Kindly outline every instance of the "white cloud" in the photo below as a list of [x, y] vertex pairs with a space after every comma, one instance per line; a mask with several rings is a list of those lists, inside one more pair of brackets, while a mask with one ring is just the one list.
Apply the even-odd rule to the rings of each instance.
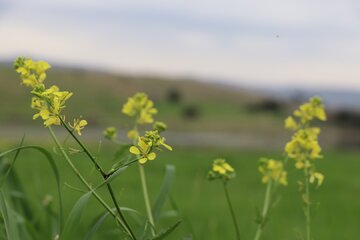
[[20, 53], [24, 53], [70, 64], [76, 63], [118, 71], [132, 71], [155, 72], [166, 74], [175, 74], [224, 79], [245, 84], [251, 84], [307, 86], [360, 89], [359, 72], [358, 68], [360, 61], [360, 18], [358, 17], [359, 3], [350, 0], [342, 1], [284, 1], [280, 0], [272, 1], [166, 1], [156, 0], [140, 1], [60, 0], [49, 1], [41, 0], [32, 1], [14, 0], [10, 9], [3, 13], [0, 23], [0, 56], [13, 57]]

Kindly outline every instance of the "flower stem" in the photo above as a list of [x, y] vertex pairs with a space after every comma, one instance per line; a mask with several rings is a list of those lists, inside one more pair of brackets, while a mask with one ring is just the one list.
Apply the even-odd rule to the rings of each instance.
[[[107, 179], [109, 175], [105, 172], [97, 162], [95, 158], [90, 152], [87, 148], [74, 133], [60, 116], [59, 117], [59, 118], [62, 123], [62, 124], [69, 133], [80, 146], [93, 163], [95, 167], [99, 172], [102, 176], [105, 181]], [[134, 234], [126, 220], [124, 215], [123, 214], [117, 201], [114, 193], [110, 183], [106, 183], [107, 188], [112, 200], [119, 215], [126, 228], [125, 228], [134, 240], [136, 238]]]
[[254, 240], [259, 240], [261, 236], [265, 223], [269, 209], [270, 204], [271, 200], [271, 196], [272, 182], [270, 179], [267, 185], [265, 194], [265, 198], [262, 212], [260, 222], [259, 222]]
[[307, 167], [305, 167], [304, 170], [304, 174], [305, 180], [304, 178], [305, 184], [305, 195], [304, 202], [305, 206], [304, 210], [306, 222], [306, 238], [307, 240], [311, 240], [311, 225], [310, 206], [310, 197], [309, 178], [309, 172]]
[[230, 211], [231, 212], [232, 218], [234, 225], [236, 233], [237, 238], [235, 239], [240, 240], [240, 234], [237, 221], [230, 198], [227, 187], [225, 180], [223, 183], [225, 194]]
[[155, 236], [155, 230], [154, 232], [155, 224], [153, 217], [150, 203], [149, 198], [147, 186], [145, 173], [143, 165], [139, 164], [139, 168], [141, 183], [144, 197], [145, 205], [149, 221], [152, 226], [151, 227], [151, 231], [153, 236]]
[[[119, 222], [121, 226], [131, 237], [131, 238], [135, 240], [136, 238], [126, 223], [122, 218], [120, 220], [117, 216], [107, 204], [96, 192], [81, 174], [74, 164], [73, 163], [67, 154], [64, 150], [61, 144], [57, 138], [51, 127], [47, 127], [55, 143], [59, 149], [62, 155], [72, 169], [75, 174], [83, 183], [93, 195], [108, 212]], [[113, 193], [109, 195], [113, 195]]]

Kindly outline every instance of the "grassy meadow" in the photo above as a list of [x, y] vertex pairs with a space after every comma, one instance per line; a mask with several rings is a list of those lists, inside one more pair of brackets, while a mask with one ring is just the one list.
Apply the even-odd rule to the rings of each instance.
[[[182, 79], [161, 79], [147, 76], [117, 75], [93, 71], [55, 67], [48, 72], [48, 85], [55, 84], [61, 88], [74, 92], [74, 96], [67, 102], [66, 115], [70, 118], [81, 115], [89, 122], [82, 139], [96, 155], [101, 166], [109, 170], [114, 163], [113, 155], [117, 147], [102, 137], [101, 132], [106, 126], [114, 126], [127, 131], [133, 123], [121, 114], [121, 105], [136, 92], [144, 91], [153, 99], [159, 112], [156, 118], [167, 123], [170, 131], [191, 134], [195, 132], [210, 133], [243, 134], [259, 140], [251, 143], [252, 148], [222, 145], [223, 139], [219, 138], [217, 147], [202, 145], [176, 145], [168, 141], [174, 148], [173, 152], [166, 151], [159, 153], [157, 159], [145, 165], [150, 197], [150, 202], [154, 202], [162, 182], [165, 164], [176, 165], [176, 175], [160, 223], [165, 228], [182, 219], [181, 225], [166, 239], [197, 239], [204, 240], [235, 239], [234, 230], [220, 181], [207, 181], [207, 175], [214, 158], [225, 158], [236, 169], [237, 177], [227, 183], [239, 223], [242, 240], [253, 239], [256, 229], [256, 214], [263, 205], [265, 188], [258, 170], [258, 162], [261, 157], [281, 159], [284, 144], [290, 137], [290, 133], [283, 129], [283, 120], [292, 110], [295, 103], [284, 103], [280, 111], [254, 111], [248, 109], [267, 98], [259, 92]], [[358, 239], [360, 218], [360, 151], [336, 148], [336, 134], [340, 131], [330, 124], [322, 124], [321, 143], [324, 147], [324, 158], [317, 160], [317, 167], [325, 176], [324, 184], [318, 189], [312, 186], [312, 223], [313, 239]], [[2, 103], [0, 114], [0, 152], [19, 145], [22, 135], [26, 133], [25, 144], [43, 146], [53, 153], [60, 175], [60, 180], [66, 217], [85, 189], [57, 151], [39, 120], [35, 121], [31, 119], [34, 112], [30, 107], [30, 95], [28, 89], [22, 86], [14, 70], [7, 65], [0, 64], [0, 99]], [[275, 204], [263, 234], [263, 240], [298, 240], [305, 229], [303, 206], [297, 181], [302, 179], [302, 174], [295, 170], [293, 161], [289, 160], [286, 167], [289, 186], [277, 188]], [[45, 218], [48, 208], [43, 207], [50, 202], [51, 208], [57, 210], [57, 197], [56, 182], [47, 162], [42, 155], [31, 150], [22, 150], [17, 160], [15, 170], [26, 195], [18, 195], [29, 200], [37, 219]], [[120, 205], [136, 210], [140, 213], [125, 213], [132, 225], [138, 224], [138, 214], [146, 216], [137, 164], [131, 166], [114, 180], [114, 189]], [[82, 239], [95, 218], [105, 211], [92, 197], [84, 215], [77, 224], [78, 239]], [[94, 187], [102, 180], [84, 153], [71, 154], [76, 165]], [[110, 216], [96, 234], [96, 239], [114, 239], [118, 234], [114, 221]], [[169, 93], [175, 89], [179, 95], [176, 101], [169, 101]], [[99, 193], [110, 203], [110, 197], [103, 187]], [[86, 135], [87, 128], [98, 134]], [[70, 145], [78, 148], [74, 142]], [[8, 155], [3, 161], [12, 157]]]
[[[180, 218], [184, 221], [169, 239], [183, 239], [185, 235], [193, 234], [194, 239], [235, 239], [229, 212], [225, 203], [221, 183], [216, 181], [210, 182], [206, 177], [213, 158], [224, 157], [237, 169], [237, 176], [229, 185], [236, 213], [240, 222], [240, 229], [244, 239], [252, 239], [255, 231], [256, 208], [261, 208], [265, 189], [260, 180], [260, 175], [257, 171], [257, 160], [263, 156], [280, 156], [272, 152], [207, 149], [176, 148], [173, 153], [164, 153], [158, 160], [146, 165], [147, 175], [151, 199], [155, 198], [161, 183], [165, 164], [172, 164], [176, 166], [176, 175], [171, 194], [180, 212], [181, 217], [168, 217], [161, 220], [164, 227]], [[360, 220], [360, 197], [359, 152], [332, 151], [326, 153], [325, 157], [319, 164], [320, 168], [326, 175], [325, 183], [321, 188], [313, 192], [313, 200], [316, 206], [313, 212], [313, 231], [316, 239], [356, 239], [360, 232], [357, 224]], [[304, 231], [302, 204], [297, 188], [297, 179], [301, 177], [298, 173], [294, 171], [293, 163], [289, 161], [289, 186], [279, 188], [277, 205], [272, 211], [263, 239], [297, 239], [297, 234]], [[42, 202], [46, 194], [50, 194], [56, 197], [55, 182], [46, 160], [42, 156], [27, 150], [21, 154], [17, 163], [16, 170], [24, 186], [26, 192], [34, 202]], [[114, 186], [121, 205], [136, 209], [144, 213], [140, 183], [137, 166], [134, 165], [117, 178]], [[56, 161], [61, 173], [61, 181], [76, 188], [82, 188], [82, 184], [76, 179], [61, 157], [57, 156]], [[95, 216], [103, 211], [93, 199], [78, 227], [80, 237], [86, 230]], [[76, 164], [87, 173], [87, 177], [94, 183], [99, 182], [96, 172], [86, 158], [80, 154], [76, 158]], [[65, 212], [69, 211], [81, 193], [63, 184]], [[109, 220], [100, 230], [96, 239], [109, 239], [113, 233], [113, 222]], [[112, 146], [103, 146], [103, 153], [98, 156], [102, 164], [110, 166]], [[168, 201], [166, 210], [174, 209]]]

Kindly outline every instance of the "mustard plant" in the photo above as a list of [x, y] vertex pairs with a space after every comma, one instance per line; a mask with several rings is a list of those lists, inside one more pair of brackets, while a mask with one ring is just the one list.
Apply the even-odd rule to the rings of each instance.
[[[143, 194], [145, 206], [149, 223], [150, 223], [152, 236], [156, 235], [155, 228], [156, 230], [155, 222], [151, 206], [147, 184], [144, 165], [149, 161], [155, 160], [157, 156], [156, 151], [164, 149], [172, 151], [172, 147], [165, 143], [165, 138], [159, 134], [167, 129], [166, 123], [155, 121], [154, 116], [158, 111], [154, 106], [154, 102], [148, 98], [148, 96], [144, 93], [136, 93], [133, 97], [129, 97], [127, 101], [122, 108], [122, 113], [134, 119], [134, 124], [132, 129], [128, 131], [127, 137], [132, 141], [132, 145], [129, 149], [129, 152], [139, 158], [139, 172]], [[152, 129], [147, 131], [141, 136], [139, 130], [139, 125], [148, 125], [152, 123]], [[107, 131], [109, 136], [109, 128]]]
[[283, 161], [272, 159], [262, 158], [260, 160], [258, 170], [262, 176], [261, 182], [266, 185], [265, 196], [263, 207], [261, 212], [258, 217], [257, 222], [257, 229], [254, 240], [260, 240], [261, 236], [266, 223], [267, 223], [269, 211], [272, 204], [272, 196], [276, 188], [280, 185], [285, 186], [288, 184], [287, 179], [287, 173], [284, 169], [284, 165]]
[[[106, 173], [100, 165], [95, 157], [74, 133], [75, 132], [79, 135], [81, 135], [81, 131], [89, 123], [80, 117], [73, 120], [73, 124], [67, 123], [66, 124], [65, 117], [62, 112], [66, 106], [65, 103], [74, 94], [68, 91], [60, 91], [59, 87], [55, 85], [48, 88], [45, 86], [46, 72], [51, 66], [47, 63], [43, 61], [36, 62], [29, 58], [19, 57], [14, 61], [14, 68], [19, 74], [23, 84], [31, 89], [30, 93], [32, 93], [31, 108], [38, 112], [32, 118], [36, 119], [40, 117], [43, 121], [44, 126], [48, 129], [50, 134], [62, 155], [75, 174], [97, 200], [114, 218], [124, 232], [132, 239], [137, 239], [125, 218], [116, 198], [110, 182], [105, 181], [110, 177], [113, 172], [110, 174]], [[115, 212], [96, 191], [80, 172], [77, 168], [60, 142], [52, 129], [53, 125], [59, 125], [63, 126], [79, 145], [89, 158], [101, 176], [102, 176], [116, 210]]]
[[215, 159], [213, 162], [212, 167], [208, 174], [208, 179], [211, 180], [220, 180], [223, 184], [223, 186], [227, 203], [231, 214], [236, 234], [236, 239], [240, 240], [240, 233], [238, 224], [236, 216], [233, 207], [230, 197], [229, 192], [227, 187], [227, 183], [236, 176], [236, 173], [233, 167], [228, 163], [227, 163], [225, 159]]
[[312, 240], [311, 225], [311, 207], [310, 188], [310, 184], [316, 184], [319, 188], [322, 184], [324, 179], [324, 175], [316, 170], [316, 164], [317, 160], [323, 158], [321, 154], [321, 148], [318, 141], [318, 137], [320, 133], [320, 128], [312, 126], [312, 125], [315, 120], [326, 121], [326, 115], [324, 105], [319, 97], [314, 97], [302, 105], [298, 109], [294, 111], [293, 115], [288, 117], [285, 121], [285, 127], [293, 132], [291, 140], [286, 144], [285, 149], [287, 156], [295, 161], [295, 168], [303, 172], [303, 180], [298, 182], [304, 206], [304, 210], [306, 222], [306, 240]]

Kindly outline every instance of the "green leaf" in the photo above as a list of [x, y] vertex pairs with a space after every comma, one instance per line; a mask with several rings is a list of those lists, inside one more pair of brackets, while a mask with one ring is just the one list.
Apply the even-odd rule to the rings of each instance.
[[[102, 225], [106, 219], [109, 215], [109, 213], [110, 212], [106, 211], [105, 212], [101, 214], [96, 218], [91, 227], [87, 233], [85, 237], [85, 240], [91, 240], [95, 235], [98, 230]], [[127, 212], [132, 212], [138, 214], [139, 214], [136, 210], [129, 208], [124, 207], [120, 207], [121, 211], [124, 212], [129, 211]], [[113, 211], [117, 210], [114, 207]]]
[[56, 182], [59, 201], [59, 230], [57, 231], [61, 232], [63, 224], [63, 210], [62, 197], [60, 185], [60, 178], [58, 169], [52, 156], [51, 153], [44, 148], [39, 146], [31, 145], [27, 145], [29, 146], [22, 146], [11, 149], [4, 152], [0, 153], [0, 159], [5, 156], [14, 152], [16, 152], [17, 153], [12, 164], [11, 164], [9, 168], [9, 172], [13, 167], [17, 158], [17, 156], [21, 150], [30, 149], [36, 150], [43, 154], [50, 165], [51, 168], [54, 174]]
[[159, 194], [152, 209], [152, 211], [155, 223], [157, 223], [160, 217], [161, 213], [161, 211], [165, 203], [165, 201], [169, 194], [175, 175], [176, 166], [172, 165], [166, 165], [165, 171], [165, 175], [163, 181]]
[[18, 224], [14, 214], [12, 214], [12, 211], [7, 203], [5, 199], [4, 194], [1, 190], [0, 192], [0, 205], [1, 215], [2, 215], [5, 226], [7, 239], [16, 240], [20, 240]]
[[97, 218], [88, 232], [85, 237], [85, 240], [91, 240], [109, 215], [109, 212], [106, 211]]
[[64, 229], [62, 235], [61, 234], [61, 239], [78, 239], [75, 237], [79, 237], [76, 235], [78, 228], [78, 226], [81, 220], [82, 215], [92, 194], [92, 192], [88, 192], [81, 196], [72, 209], [66, 222], [65, 223]]
[[166, 237], [174, 231], [181, 223], [181, 221], [176, 222], [174, 225], [173, 225], [167, 229], [163, 231], [161, 231], [158, 235], [151, 239], [154, 240], [161, 240], [166, 238], [164, 237]]
[[127, 165], [126, 167], [122, 167], [118, 169], [113, 173], [112, 173], [110, 177], [109, 177], [93, 189], [93, 191], [94, 191], [109, 183], [115, 179], [118, 175], [127, 169]]

